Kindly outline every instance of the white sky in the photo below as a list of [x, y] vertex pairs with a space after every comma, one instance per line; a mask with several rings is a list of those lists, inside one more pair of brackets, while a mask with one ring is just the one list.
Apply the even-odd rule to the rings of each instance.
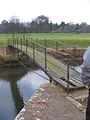
[[44, 15], [50, 18], [50, 20], [54, 23], [59, 23], [63, 21], [67, 23], [70, 22], [76, 23], [87, 22], [89, 25], [90, 23], [90, 0], [0, 0], [0, 22], [5, 19], [7, 20], [10, 19], [11, 16], [17, 16], [21, 19], [20, 20], [24, 22], [25, 21], [30, 21], [40, 15]]

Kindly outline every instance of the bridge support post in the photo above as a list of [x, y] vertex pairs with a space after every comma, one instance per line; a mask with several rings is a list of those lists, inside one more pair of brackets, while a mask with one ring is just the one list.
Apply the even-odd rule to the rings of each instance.
[[35, 63], [35, 45], [33, 41], [33, 59]]
[[13, 37], [12, 45], [14, 46], [14, 39]]
[[18, 48], [18, 37], [17, 39], [17, 50]]
[[19, 50], [17, 50], [17, 54], [18, 58], [17, 58], [19, 62]]
[[76, 47], [74, 47], [73, 50], [74, 54], [73, 58], [75, 61], [76, 55]]
[[16, 48], [16, 37], [14, 42], [15, 46]]
[[14, 55], [14, 51], [15, 43], [15, 39], [13, 37], [13, 49], [12, 47], [13, 57]]
[[27, 53], [27, 47], [28, 41], [26, 37], [26, 39], [26, 55]]
[[46, 51], [46, 47], [45, 49], [45, 70], [47, 73], [47, 58]]
[[36, 45], [38, 51], [38, 38], [36, 38], [37, 47]]
[[52, 83], [52, 77], [50, 77], [50, 83]]
[[69, 54], [67, 57], [67, 94], [69, 91]]
[[19, 61], [19, 54], [18, 43], [18, 38], [16, 38], [17, 44], [17, 58]]
[[56, 41], [56, 51], [58, 51], [58, 41]]
[[22, 50], [22, 37], [21, 39], [21, 52]]
[[8, 45], [10, 45], [10, 39], [8, 37]]
[[30, 42], [30, 46], [32, 49], [33, 45], [31, 44], [33, 44], [33, 40], [31, 36]]
[[45, 47], [47, 47], [47, 40], [45, 38]]

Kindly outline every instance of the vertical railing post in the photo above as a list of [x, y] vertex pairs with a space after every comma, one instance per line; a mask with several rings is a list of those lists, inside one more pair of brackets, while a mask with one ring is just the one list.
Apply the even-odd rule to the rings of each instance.
[[13, 35], [12, 40], [12, 47], [14, 44], [14, 39], [15, 37], [13, 32], [12, 37]]
[[13, 46], [12, 51], [13, 53], [13, 57], [14, 55], [14, 37], [13, 40], [13, 45], [12, 43]]
[[52, 83], [52, 77], [48, 77], [50, 78], [50, 83]]
[[30, 40], [30, 32], [29, 34], [29, 42]]
[[47, 73], [47, 52], [46, 54], [47, 51], [46, 50], [47, 42], [45, 38], [45, 70]]
[[13, 37], [12, 45], [14, 48], [14, 39]]
[[18, 62], [19, 60], [19, 50], [17, 50]]
[[26, 38], [26, 55], [27, 53], [27, 42], [28, 40]]
[[45, 38], [45, 47], [47, 47], [47, 40]]
[[33, 41], [33, 59], [35, 63], [35, 45]]
[[18, 37], [17, 39], [17, 50], [18, 48]]
[[56, 51], [58, 51], [58, 41], [56, 41]]
[[15, 46], [15, 37], [14, 39], [14, 48]]
[[76, 55], [76, 47], [74, 47], [74, 54], [73, 58], [75, 61]]
[[47, 50], [46, 52], [46, 46], [45, 48], [45, 70], [47, 73], [47, 54], [46, 56], [47, 52], [46, 54]]
[[6, 44], [10, 45], [10, 39], [8, 37], [8, 43]]
[[67, 57], [67, 94], [69, 91], [69, 54]]
[[17, 42], [16, 45], [17, 43], [17, 55], [19, 61], [19, 54], [18, 43], [18, 38], [16, 38]]
[[23, 34], [23, 43], [25, 46], [25, 34]]
[[[37, 44], [38, 43], [38, 39], [37, 37], [36, 40]], [[37, 51], [38, 49], [38, 44], [37, 45]]]
[[33, 45], [32, 47], [33, 41], [32, 37], [31, 36], [30, 42], [30, 46], [32, 49]]
[[21, 52], [22, 50], [22, 37], [21, 39]]
[[17, 45], [17, 39], [15, 37], [15, 48]]
[[19, 59], [19, 55], [18, 44], [18, 38], [16, 38], [17, 42], [17, 51], [18, 61]]

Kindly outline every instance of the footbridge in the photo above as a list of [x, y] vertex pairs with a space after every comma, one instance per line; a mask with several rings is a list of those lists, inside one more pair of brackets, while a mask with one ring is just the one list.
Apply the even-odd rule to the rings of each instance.
[[34, 42], [31, 42], [26, 39], [24, 43], [21, 41], [23, 41], [22, 38], [19, 42], [19, 39], [12, 39], [14, 40], [9, 40], [9, 46], [13, 51], [14, 52], [16, 51], [17, 53], [19, 62], [22, 62], [24, 65], [23, 61], [20, 61], [21, 54], [23, 53], [29, 57], [29, 58], [33, 60], [33, 62], [37, 64], [49, 77], [50, 78], [50, 82], [54, 81], [55, 82], [57, 83], [66, 90], [68, 91], [73, 89], [77, 89], [84, 88], [84, 86], [80, 78], [80, 74], [71, 67], [69, 63], [70, 63], [70, 61], [69, 54], [64, 53], [57, 51], [54, 49], [53, 51], [57, 53], [57, 55], [59, 55], [63, 57], [67, 62], [65, 62], [61, 59], [58, 59], [54, 56], [50, 55], [48, 51], [49, 51], [47, 47], [45, 46], [43, 46], [38, 43], [33, 41]]

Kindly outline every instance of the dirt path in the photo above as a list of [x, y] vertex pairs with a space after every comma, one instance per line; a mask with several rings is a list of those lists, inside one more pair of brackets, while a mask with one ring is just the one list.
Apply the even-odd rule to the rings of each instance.
[[43, 85], [38, 91], [38, 92], [33, 95], [32, 99], [29, 100], [25, 105], [25, 106], [16, 118], [15, 120], [85, 120], [85, 113], [84, 113], [75, 107], [66, 97], [67, 96], [66, 93], [64, 93], [62, 89], [59, 89], [61, 88], [52, 84], [45, 84], [47, 85]]

